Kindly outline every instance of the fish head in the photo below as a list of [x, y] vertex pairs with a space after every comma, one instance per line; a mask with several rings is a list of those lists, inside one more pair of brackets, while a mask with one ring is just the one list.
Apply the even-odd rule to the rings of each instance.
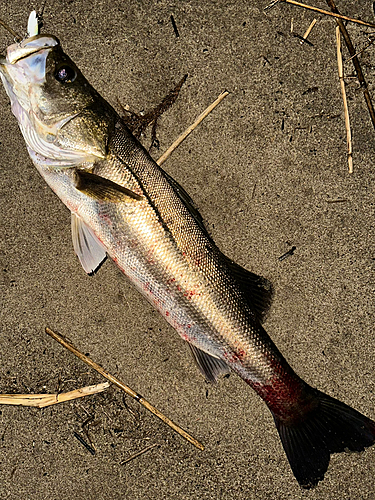
[[5, 57], [0, 57], [0, 76], [11, 102], [12, 111], [17, 119], [31, 156], [37, 155], [44, 158], [51, 165], [69, 166], [106, 157], [109, 128], [114, 124], [115, 112], [87, 81], [73, 61], [63, 52], [59, 40], [53, 35], [36, 35], [9, 46]]

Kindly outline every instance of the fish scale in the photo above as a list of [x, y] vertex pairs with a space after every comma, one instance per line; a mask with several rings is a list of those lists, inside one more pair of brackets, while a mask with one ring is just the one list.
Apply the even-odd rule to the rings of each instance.
[[[311, 387], [296, 375], [263, 328], [262, 323], [271, 301], [272, 289], [268, 281], [242, 268], [221, 253], [204, 226], [202, 218], [188, 195], [181, 186], [157, 165], [141, 145], [131, 134], [115, 111], [90, 85], [76, 66], [62, 50], [58, 39], [50, 35], [35, 35], [7, 48], [7, 58], [0, 58], [0, 74], [25, 140], [30, 156], [41, 175], [72, 213], [72, 233], [74, 249], [85, 271], [90, 274], [96, 270], [108, 254], [135, 286], [189, 344], [196, 362], [208, 381], [215, 381], [230, 369], [234, 371], [261, 396], [270, 410], [294, 475], [303, 488], [312, 488], [322, 479], [328, 467], [331, 453], [347, 450], [361, 451], [375, 442], [375, 423], [347, 405]], [[36, 31], [33, 24], [29, 31]]]
[[[136, 229], [131, 238], [138, 243], [132, 250], [137, 252], [136, 261], [143, 264], [142, 271], [132, 279], [142, 284], [153, 283], [151, 292], [149, 286], [140, 290], [153, 297], [159, 310], [169, 321], [180, 316], [178, 331], [184, 337], [204, 348], [206, 335], [214, 339], [219, 338], [220, 350], [226, 345], [226, 351], [236, 353], [234, 344], [242, 345], [239, 350], [248, 349], [249, 339], [240, 342], [238, 334], [242, 330], [245, 339], [252, 331], [247, 332], [250, 323], [244, 316], [244, 311], [249, 308], [242, 302], [235, 282], [230, 276], [227, 268], [219, 263], [220, 252], [209, 237], [204, 233], [168, 182], [162, 171], [149, 156], [129, 134], [123, 127], [121, 133], [115, 133], [109, 145], [109, 154], [114, 157], [108, 162], [110, 169], [104, 165], [94, 166], [93, 172], [129, 188], [128, 175], [122, 176], [121, 161], [128, 165], [137, 181], [132, 184], [141, 187], [148, 206], [135, 208], [124, 222], [120, 207], [113, 204], [101, 208], [102, 212], [106, 211], [108, 219], [123, 229], [118, 238], [124, 238], [123, 226]], [[127, 276], [131, 273], [127, 259], [128, 242], [123, 246], [107, 240], [99, 220], [96, 233], [107, 248], [116, 248], [116, 254], [110, 254]], [[170, 305], [169, 309], [175, 313], [172, 317], [166, 306], [175, 291], [176, 303]], [[84, 221], [97, 227], [90, 216]], [[202, 332], [201, 339], [197, 338], [198, 325]], [[155, 283], [166, 283], [166, 287], [156, 287]], [[187, 310], [186, 315], [178, 314], [179, 309]], [[219, 355], [211, 348], [210, 354]], [[121, 165], [113, 168], [117, 161]], [[132, 263], [134, 257], [128, 257]], [[125, 245], [124, 253], [120, 252]], [[137, 148], [136, 154], [131, 153]]]

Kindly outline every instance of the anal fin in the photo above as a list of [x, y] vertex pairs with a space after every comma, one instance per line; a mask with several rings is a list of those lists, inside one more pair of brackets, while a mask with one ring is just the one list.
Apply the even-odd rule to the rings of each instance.
[[95, 272], [106, 258], [106, 249], [93, 232], [79, 217], [72, 213], [71, 216], [71, 220], [72, 238], [74, 250], [83, 268], [87, 274], [91, 274]]
[[207, 382], [212, 383], [216, 383], [220, 375], [226, 375], [230, 373], [230, 369], [226, 363], [220, 359], [210, 355], [198, 348], [189, 343], [188, 344], [192, 353], [194, 359], [199, 369], [205, 378]]

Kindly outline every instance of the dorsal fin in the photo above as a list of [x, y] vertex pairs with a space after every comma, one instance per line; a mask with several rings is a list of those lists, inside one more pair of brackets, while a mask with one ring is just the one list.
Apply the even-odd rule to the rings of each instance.
[[[248, 303], [250, 308], [256, 315], [259, 321], [263, 321], [268, 311], [271, 304], [273, 292], [270, 281], [247, 270], [234, 262], [223, 254], [221, 254], [225, 264], [230, 270], [241, 290], [245, 299]], [[180, 198], [205, 234], [211, 239], [211, 238], [205, 226], [201, 215], [195, 206], [193, 201], [189, 195], [173, 178], [163, 171], [168, 181], [172, 186], [175, 192]]]
[[268, 280], [245, 269], [224, 255], [222, 253], [222, 257], [224, 260], [226, 265], [230, 270], [241, 290], [246, 301], [251, 309], [255, 314], [258, 320], [262, 322], [264, 320], [272, 301], [273, 291], [271, 282]]

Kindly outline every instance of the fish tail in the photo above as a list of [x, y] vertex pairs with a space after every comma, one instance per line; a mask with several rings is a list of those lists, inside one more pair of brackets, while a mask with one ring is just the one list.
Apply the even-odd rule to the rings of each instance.
[[292, 421], [288, 419], [284, 419], [273, 414], [276, 426], [292, 470], [297, 480], [302, 487], [308, 489], [314, 487], [324, 476], [330, 462], [330, 454], [346, 451], [360, 452], [375, 443], [375, 422], [343, 403], [315, 389], [308, 387], [309, 396], [313, 404], [309, 406], [309, 410]]

